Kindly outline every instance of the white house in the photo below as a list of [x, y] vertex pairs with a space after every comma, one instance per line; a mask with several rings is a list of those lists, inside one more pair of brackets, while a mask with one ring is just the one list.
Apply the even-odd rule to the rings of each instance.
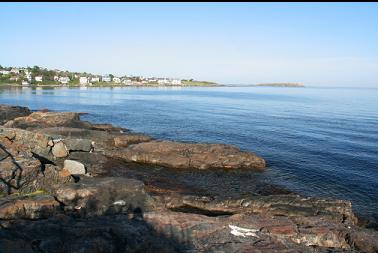
[[88, 84], [89, 82], [88, 78], [86, 77], [80, 77], [79, 79], [79, 83], [82, 84]]
[[112, 80], [110, 76], [102, 76], [102, 81], [105, 82], [111, 82]]
[[113, 80], [114, 83], [121, 83], [121, 79], [118, 77], [114, 77]]
[[21, 71], [17, 68], [12, 68], [10, 72], [15, 74], [19, 74], [20, 72]]
[[31, 83], [32, 77], [30, 72], [29, 72], [25, 74], [25, 78], [28, 79], [29, 83], [30, 81]]
[[70, 78], [68, 77], [59, 77], [58, 81], [62, 84], [68, 84], [70, 80]]
[[156, 82], [158, 82], [158, 84], [168, 84], [169, 82], [169, 80], [167, 79], [160, 79]]
[[59, 76], [57, 76], [55, 75], [53, 79], [55, 80], [53, 81], [58, 81], [59, 80]]
[[6, 70], [1, 70], [0, 72], [1, 74], [6, 75], [10, 74], [10, 71]]
[[150, 83], [156, 83], [157, 81], [157, 79], [153, 78], [149, 78], [148, 81]]
[[180, 79], [174, 79], [171, 81], [172, 85], [181, 85], [182, 83]]
[[35, 81], [38, 82], [42, 82], [43, 81], [43, 77], [41, 76], [35, 76]]
[[131, 85], [132, 84], [132, 80], [128, 79], [125, 79], [121, 82], [126, 85]]
[[99, 82], [100, 80], [100, 78], [98, 77], [91, 77], [91, 81], [92, 83], [95, 82]]

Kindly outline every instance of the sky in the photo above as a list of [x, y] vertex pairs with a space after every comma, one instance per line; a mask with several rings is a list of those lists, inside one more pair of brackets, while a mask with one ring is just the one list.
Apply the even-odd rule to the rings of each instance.
[[299, 82], [313, 86], [333, 86], [378, 87], [378, 3], [0, 3], [0, 66], [39, 66], [64, 70], [101, 74], [134, 75], [180, 78], [193, 78], [199, 80], [207, 80], [225, 84], [249, 84], [273, 82]]

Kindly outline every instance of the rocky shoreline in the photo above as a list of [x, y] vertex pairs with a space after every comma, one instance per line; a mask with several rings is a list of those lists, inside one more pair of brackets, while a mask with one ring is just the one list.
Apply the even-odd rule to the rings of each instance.
[[[227, 197], [187, 186], [180, 178], [200, 172], [205, 174], [213, 171], [232, 170], [251, 170], [261, 173], [266, 165], [264, 159], [253, 153], [242, 151], [232, 145], [182, 143], [155, 139], [142, 134], [136, 134], [109, 124], [94, 124], [80, 120], [79, 113], [42, 111], [34, 112], [24, 107], [0, 105], [0, 246], [1, 252], [199, 252], [378, 252], [378, 231], [359, 226], [350, 201], [306, 197], [273, 188], [256, 186], [256, 190], [247, 196]], [[168, 180], [164, 175], [173, 173], [177, 180]]]

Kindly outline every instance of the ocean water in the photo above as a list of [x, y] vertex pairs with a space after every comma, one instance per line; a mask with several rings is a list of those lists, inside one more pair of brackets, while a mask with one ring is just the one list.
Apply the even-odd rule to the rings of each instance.
[[[308, 196], [318, 196], [351, 200], [355, 211], [361, 215], [377, 217], [378, 211], [378, 89], [336, 88], [287, 88], [253, 87], [200, 87], [196, 88], [24, 88], [0, 88], [0, 103], [27, 106], [34, 110], [46, 108], [59, 111], [88, 112], [82, 119], [100, 123], [110, 123], [127, 128], [133, 131], [147, 134], [159, 139], [167, 139], [183, 141], [233, 144], [244, 150], [252, 151], [266, 159], [268, 167], [266, 171], [258, 174], [259, 180], [264, 180]], [[249, 182], [248, 176], [243, 176], [244, 180], [227, 185], [224, 190], [228, 188], [243, 189]], [[228, 174], [224, 172], [217, 180], [220, 185]]]

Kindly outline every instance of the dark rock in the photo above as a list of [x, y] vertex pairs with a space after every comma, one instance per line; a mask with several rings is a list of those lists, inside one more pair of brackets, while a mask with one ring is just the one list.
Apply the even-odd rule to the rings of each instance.
[[66, 212], [75, 214], [81, 216], [87, 216], [100, 215], [112, 213], [127, 212], [133, 211], [138, 209], [143, 210], [150, 208], [153, 203], [151, 198], [145, 192], [143, 183], [137, 180], [122, 178], [112, 178], [83, 178], [77, 183], [73, 183], [67, 184], [56, 190], [55, 196], [57, 200], [63, 204]]
[[354, 228], [348, 235], [347, 238], [352, 246], [358, 250], [365, 252], [378, 252], [378, 232], [373, 230], [369, 229]]
[[243, 152], [233, 146], [220, 144], [191, 144], [168, 141], [151, 141], [133, 145], [125, 149], [112, 151], [105, 153], [110, 156], [116, 157], [130, 161], [142, 163], [153, 164], [175, 168], [187, 168], [206, 169], [213, 168], [236, 169], [240, 168], [247, 169], [263, 170], [265, 167], [265, 160], [252, 153]]
[[92, 141], [88, 139], [77, 139], [67, 138], [63, 140], [63, 141], [66, 147], [69, 151], [84, 151], [88, 152], [92, 150]]
[[135, 144], [143, 142], [147, 142], [151, 140], [152, 140], [152, 138], [148, 136], [140, 134], [129, 134], [127, 135], [121, 135], [114, 138], [114, 143], [115, 147], [126, 147], [132, 144]]
[[36, 190], [35, 182], [41, 173], [41, 164], [39, 160], [32, 158], [26, 158], [22, 156], [15, 156], [9, 155], [8, 157], [0, 161], [0, 193], [5, 194], [9, 194], [17, 192], [32, 192]]
[[39, 160], [32, 157], [15, 156], [9, 155], [8, 157], [0, 161], [0, 193], [5, 194], [18, 193], [25, 194], [41, 190], [51, 191], [60, 185], [71, 181], [71, 177], [65, 177], [59, 174], [59, 171], [57, 167], [53, 165], [43, 165]]
[[31, 112], [27, 107], [15, 106], [4, 105], [0, 105], [0, 123], [1, 125], [5, 123], [10, 120], [14, 119], [18, 117], [21, 117], [29, 115]]
[[181, 252], [182, 247], [172, 239], [164, 237], [158, 233], [148, 224], [144, 221], [136, 218], [129, 218], [125, 215], [108, 216], [81, 219], [64, 216], [57, 216], [53, 218], [35, 221], [21, 220], [8, 224], [6, 228], [0, 228], [0, 248], [2, 253], [10, 253], [21, 252], [34, 253], [38, 252], [53, 253], [66, 253], [71, 252], [94, 253], [119, 253], [123, 252], [134, 253], [140, 252], [153, 253], [162, 253]]
[[112, 166], [109, 166], [110, 159], [103, 155], [99, 153], [93, 152], [92, 153], [86, 152], [73, 152], [69, 154], [69, 159], [79, 161], [84, 165], [88, 174], [92, 176], [97, 176], [105, 174], [110, 170], [112, 170]]
[[93, 130], [105, 131], [110, 132], [125, 132], [129, 130], [122, 128], [113, 126], [112, 124], [96, 124], [90, 123], [90, 127], [89, 128]]

